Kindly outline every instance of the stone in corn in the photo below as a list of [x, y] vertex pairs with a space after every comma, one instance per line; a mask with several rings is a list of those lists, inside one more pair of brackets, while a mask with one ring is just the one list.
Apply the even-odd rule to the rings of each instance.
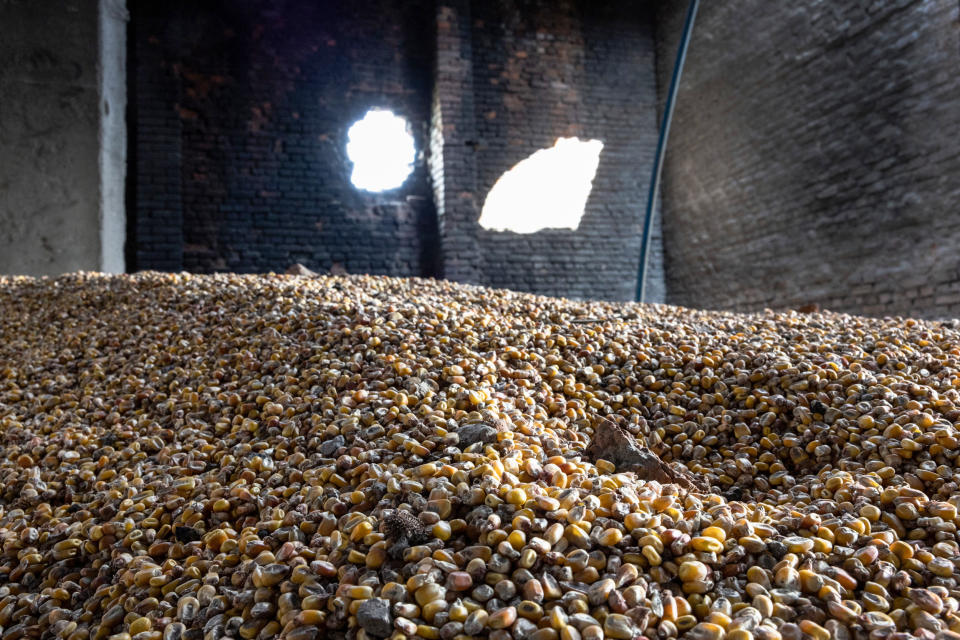
[[[440, 282], [363, 277], [199, 276], [148, 274], [117, 277], [77, 274], [52, 280], [0, 277], [0, 624], [2, 637], [159, 638], [489, 637], [494, 638], [705, 638], [952, 637], [960, 629], [957, 526], [960, 401], [960, 334], [949, 324], [817, 314], [736, 314], [557, 300]], [[704, 489], [646, 480], [586, 450], [603, 421], [610, 420], [666, 463], [685, 467]]]

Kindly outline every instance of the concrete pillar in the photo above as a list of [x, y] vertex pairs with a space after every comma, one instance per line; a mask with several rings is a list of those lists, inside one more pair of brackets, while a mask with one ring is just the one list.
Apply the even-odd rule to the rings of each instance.
[[100, 150], [99, 160], [100, 180], [100, 270], [112, 273], [125, 272], [124, 245], [126, 235], [125, 200], [126, 156], [127, 149], [126, 115], [126, 40], [128, 13], [125, 0], [99, 0], [99, 62], [100, 122], [99, 134]]
[[4, 97], [0, 114], [0, 274], [54, 275], [77, 270], [124, 271], [123, 248], [125, 233], [124, 194], [126, 144], [125, 99], [126, 10], [124, 0], [8, 0], [0, 4], [0, 94]]

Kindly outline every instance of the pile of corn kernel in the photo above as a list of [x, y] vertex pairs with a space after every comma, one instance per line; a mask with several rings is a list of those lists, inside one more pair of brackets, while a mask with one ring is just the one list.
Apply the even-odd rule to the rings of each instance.
[[[960, 548], [957, 537], [960, 436], [960, 332], [951, 324], [818, 313], [732, 314], [659, 306], [569, 301], [427, 280], [372, 277], [198, 276], [145, 273], [131, 276], [76, 274], [54, 279], [0, 278], [0, 637], [138, 640], [381, 638], [561, 640], [640, 639], [750, 640], [960, 638]], [[668, 463], [684, 465], [711, 490], [701, 493], [643, 479], [584, 453], [598, 424], [609, 416]]]

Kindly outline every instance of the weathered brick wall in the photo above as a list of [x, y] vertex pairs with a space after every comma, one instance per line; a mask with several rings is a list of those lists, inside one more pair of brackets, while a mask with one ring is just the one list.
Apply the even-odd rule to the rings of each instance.
[[485, 282], [482, 254], [477, 238], [478, 220], [484, 195], [477, 191], [476, 155], [473, 151], [476, 141], [470, 0], [446, 0], [437, 3], [437, 34], [431, 129], [431, 155], [429, 160], [438, 218], [441, 275], [447, 279], [480, 285]]
[[[600, 4], [579, 0], [559, 2], [451, 0], [396, 3], [383, 0], [325, 3], [208, 0], [202, 3], [182, 1], [135, 5], [134, 192], [136, 268], [250, 271], [282, 270], [295, 261], [320, 270], [338, 264], [353, 272], [443, 276], [455, 280], [565, 296], [632, 299], [635, 289], [641, 219], [656, 131], [656, 92], [652, 13], [625, 0]], [[536, 150], [552, 146], [559, 136], [601, 139], [605, 145], [584, 218], [576, 231], [548, 230], [529, 235], [484, 231], [477, 223], [485, 197], [499, 176]], [[347, 128], [370, 107], [388, 107], [411, 120], [420, 156], [414, 173], [401, 190], [377, 196], [355, 190], [345, 150]], [[659, 235], [654, 240], [651, 300], [664, 299]]]
[[[652, 16], [643, 8], [627, 2], [510, 2], [503, 0], [466, 2], [462, 0], [438, 3], [438, 73], [434, 119], [444, 130], [442, 183], [434, 184], [443, 194], [440, 212], [445, 272], [451, 278], [552, 295], [630, 300], [634, 298], [643, 206], [656, 137], [654, 54]], [[549, 229], [530, 234], [483, 230], [477, 223], [486, 194], [503, 173], [538, 149], [551, 147], [559, 136], [601, 140], [605, 144], [586, 210], [577, 231]], [[663, 299], [660, 241], [655, 237], [650, 300]]]
[[[762, 0], [701, 3], [677, 105], [664, 173], [665, 235], [668, 301], [697, 307], [751, 309], [819, 304], [824, 308], [875, 315], [960, 316], [960, 216], [960, 145], [955, 134], [960, 128], [960, 48], [957, 0], [912, 0], [829, 2], [802, 1], [774, 8]], [[658, 9], [658, 77], [666, 88], [687, 1], [669, 0]]]
[[137, 268], [248, 271], [284, 270], [295, 261], [315, 269], [329, 269], [337, 264], [349, 271], [401, 275], [432, 275], [435, 271], [435, 217], [424, 153], [402, 188], [379, 195], [360, 191], [350, 183], [350, 165], [345, 152], [347, 128], [371, 107], [386, 107], [410, 120], [418, 151], [426, 147], [429, 126], [434, 26], [432, 3], [358, 0], [347, 3], [309, 3], [296, 1], [179, 1], [168, 3], [134, 3], [137, 107], [135, 115]]

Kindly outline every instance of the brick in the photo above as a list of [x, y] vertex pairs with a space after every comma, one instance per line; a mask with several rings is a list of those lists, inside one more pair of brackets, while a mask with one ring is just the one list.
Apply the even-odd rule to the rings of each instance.
[[[664, 173], [668, 301], [681, 305], [749, 310], [813, 302], [843, 312], [941, 317], [955, 298], [941, 289], [955, 277], [957, 264], [951, 248], [960, 244], [960, 227], [956, 223], [956, 183], [943, 177], [960, 174], [956, 142], [942, 135], [960, 126], [960, 83], [950, 82], [960, 61], [960, 38], [956, 26], [960, 9], [954, 0], [901, 0], [896, 3], [875, 3], [864, 13], [862, 3], [839, 3], [829, 12], [816, 3], [794, 3], [781, 12], [758, 0], [702, 4], [695, 25], [672, 126]], [[685, 2], [662, 2], [656, 15], [659, 86], [668, 83], [686, 6]], [[899, 293], [919, 288], [920, 296]], [[783, 286], [756, 286], [778, 280]]]

